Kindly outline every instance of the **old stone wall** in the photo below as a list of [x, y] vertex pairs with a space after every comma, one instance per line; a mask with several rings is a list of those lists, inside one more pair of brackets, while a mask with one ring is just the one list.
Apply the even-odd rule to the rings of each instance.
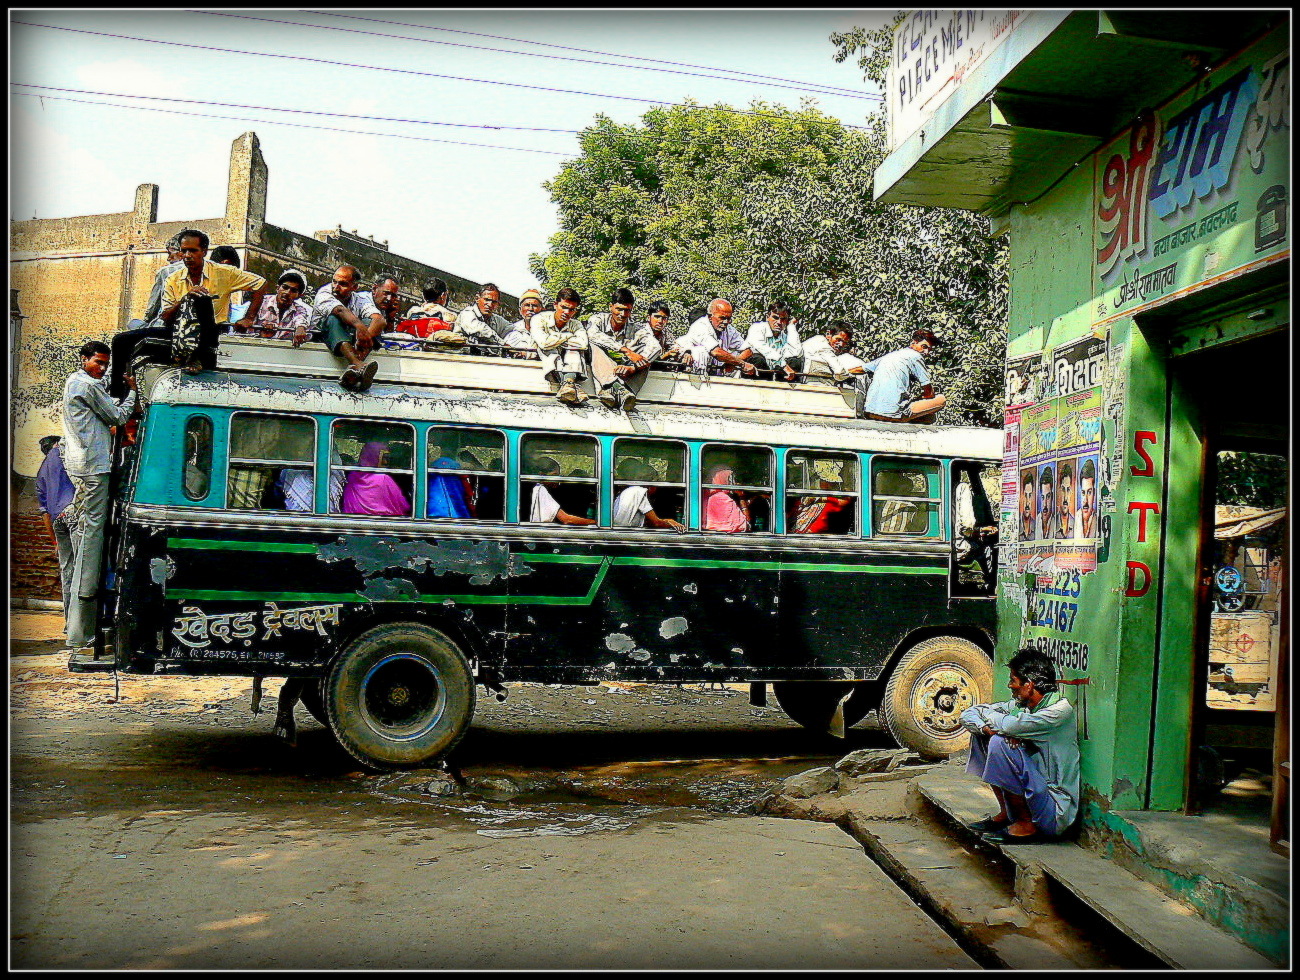
[[28, 487], [23, 493], [15, 494], [11, 491], [10, 532], [10, 595], [19, 598], [34, 598], [61, 601], [61, 593], [57, 551], [47, 531], [33, 495]]

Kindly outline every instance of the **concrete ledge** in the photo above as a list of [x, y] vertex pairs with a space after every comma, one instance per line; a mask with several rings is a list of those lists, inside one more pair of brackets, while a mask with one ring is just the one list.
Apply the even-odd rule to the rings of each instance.
[[938, 768], [915, 781], [916, 790], [977, 846], [991, 848], [1016, 865], [1016, 898], [1031, 905], [1041, 896], [1045, 875], [1060, 884], [1149, 953], [1171, 967], [1182, 969], [1273, 969], [1276, 965], [1236, 937], [1201, 918], [1193, 908], [1175, 899], [1111, 861], [1077, 845], [1063, 842], [1022, 846], [992, 844], [965, 827], [997, 809], [991, 789], [952, 766]]

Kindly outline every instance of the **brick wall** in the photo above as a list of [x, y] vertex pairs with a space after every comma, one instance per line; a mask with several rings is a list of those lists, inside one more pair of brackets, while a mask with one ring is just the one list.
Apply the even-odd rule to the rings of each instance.
[[61, 601], [61, 593], [57, 552], [45, 528], [40, 511], [13, 511], [10, 515], [10, 554], [11, 596], [19, 598], [34, 598]]

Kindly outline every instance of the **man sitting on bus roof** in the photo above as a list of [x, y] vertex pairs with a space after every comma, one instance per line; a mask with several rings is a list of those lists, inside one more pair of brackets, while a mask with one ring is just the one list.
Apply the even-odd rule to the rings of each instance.
[[636, 299], [628, 288], [619, 288], [611, 296], [609, 312], [596, 314], [588, 319], [587, 330], [591, 345], [592, 372], [599, 390], [598, 397], [607, 408], [629, 410], [635, 406], [636, 398], [651, 363], [661, 355], [662, 349], [648, 324], [633, 325], [631, 318]]
[[519, 306], [521, 320], [513, 324], [503, 338], [503, 344], [510, 356], [526, 359], [539, 359], [537, 349], [529, 331], [532, 318], [543, 310], [543, 301], [540, 291], [532, 287], [521, 294]]
[[[933, 332], [924, 328], [919, 328], [913, 332], [911, 345], [887, 354], [865, 365], [865, 370], [873, 375], [863, 408], [863, 417], [883, 421], [929, 424], [934, 421], [935, 414], [947, 404], [944, 395], [935, 395], [924, 361], [926, 356], [941, 343]], [[922, 387], [921, 397], [914, 400], [908, 392], [914, 382]]]
[[709, 303], [706, 314], [695, 321], [682, 339], [682, 349], [691, 352], [694, 371], [720, 375], [737, 373], [753, 378], [758, 370], [750, 361], [753, 352], [746, 341], [732, 325], [732, 304], [722, 298], [716, 298]]
[[[254, 317], [253, 326], [246, 331], [249, 335], [270, 339], [292, 342], [294, 347], [298, 347], [309, 338], [308, 325], [313, 308], [300, 298], [306, 291], [306, 281], [302, 274], [295, 270], [288, 270], [279, 276], [275, 293], [264, 298]], [[232, 329], [237, 332], [244, 332], [236, 324]]]
[[495, 352], [510, 328], [506, 319], [495, 312], [500, 303], [500, 292], [495, 283], [485, 283], [480, 289], [473, 304], [460, 311], [455, 320], [454, 330], [472, 344], [488, 348]]
[[359, 291], [360, 274], [355, 266], [344, 264], [336, 269], [331, 282], [320, 287], [315, 298], [309, 330], [323, 332], [326, 346], [336, 356], [350, 362], [340, 379], [340, 384], [348, 391], [364, 392], [370, 387], [377, 369], [377, 363], [364, 361], [386, 325], [385, 316], [375, 304], [369, 293]]
[[[556, 486], [555, 482], [542, 481], [534, 484], [531, 501], [529, 522], [556, 523], [573, 526], [587, 526], [597, 524], [596, 520], [569, 514], [561, 508], [551, 492]], [[540, 457], [537, 466], [540, 476], [558, 476], [560, 472], [559, 464], [551, 457]]]
[[761, 371], [772, 372], [776, 378], [791, 382], [796, 380], [803, 365], [803, 352], [796, 326], [792, 320], [792, 311], [788, 303], [782, 300], [776, 300], [770, 304], [765, 320], [753, 323], [748, 331], [747, 342], [753, 352], [752, 361]]
[[538, 313], [531, 318], [530, 333], [543, 363], [544, 378], [558, 386], [556, 398], [565, 404], [578, 405], [586, 401], [588, 397], [579, 386], [585, 377], [586, 360], [590, 346], [586, 329], [577, 316], [581, 306], [581, 298], [577, 291], [565, 286], [556, 295], [555, 310]]

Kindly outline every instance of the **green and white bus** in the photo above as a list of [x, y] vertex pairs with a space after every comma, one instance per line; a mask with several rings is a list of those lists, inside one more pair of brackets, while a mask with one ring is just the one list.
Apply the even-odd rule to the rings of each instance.
[[[961, 566], [954, 514], [958, 485], [967, 484], [983, 521], [995, 522], [1002, 445], [998, 430], [857, 421], [834, 388], [651, 373], [634, 413], [559, 405], [548, 393], [537, 363], [418, 352], [378, 352], [379, 379], [365, 395], [340, 389], [328, 353], [271, 342], [223, 338], [218, 371], [189, 378], [174, 368], [148, 367], [140, 374], [144, 411], [134, 444], [122, 455], [102, 622], [122, 672], [307, 678], [305, 704], [355, 758], [376, 768], [425, 765], [449, 753], [471, 725], [478, 683], [498, 693], [508, 681], [584, 685], [605, 681], [749, 683], [756, 704], [771, 690], [784, 711], [804, 726], [840, 732], [877, 708], [894, 739], [932, 758], [966, 746], [957, 718], [966, 705], [990, 699], [995, 628], [992, 562]], [[650, 502], [661, 526], [615, 526], [616, 505], [628, 487], [643, 487], [624, 500]], [[532, 521], [538, 485], [573, 523]]]

